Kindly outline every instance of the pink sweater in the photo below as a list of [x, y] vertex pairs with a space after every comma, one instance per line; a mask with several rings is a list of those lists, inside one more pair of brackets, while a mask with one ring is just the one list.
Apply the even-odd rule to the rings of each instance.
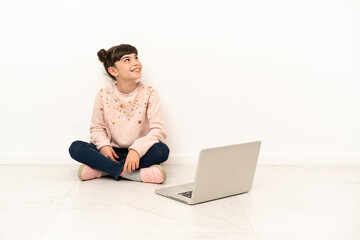
[[100, 90], [96, 96], [90, 128], [91, 138], [90, 142], [96, 145], [98, 151], [102, 147], [107, 145], [122, 148], [132, 149], [138, 152], [142, 158], [153, 144], [166, 139], [167, 133], [161, 112], [160, 101], [157, 91], [153, 88], [140, 82], [135, 90], [128, 94], [121, 93], [117, 88], [115, 84]]

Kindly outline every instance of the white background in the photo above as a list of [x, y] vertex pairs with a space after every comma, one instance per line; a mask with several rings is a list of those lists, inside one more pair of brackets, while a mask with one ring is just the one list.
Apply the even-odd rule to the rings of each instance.
[[260, 164], [358, 164], [360, 160], [360, 99], [359, 95], [360, 65], [360, 2], [339, 0], [329, 1], [310, 0], [304, 1], [148, 1], [50, 1], [2, 0], [0, 4], [0, 74], [1, 86], [0, 163], [74, 163], [68, 153], [68, 146], [75, 140], [89, 141], [89, 125], [96, 92], [102, 87], [111, 84], [97, 58], [97, 50], [124, 43], [132, 44], [139, 50], [139, 57], [143, 64], [143, 81], [159, 90], [169, 135], [166, 143], [171, 147], [171, 161], [195, 161], [199, 150], [203, 148], [258, 140], [262, 140]]

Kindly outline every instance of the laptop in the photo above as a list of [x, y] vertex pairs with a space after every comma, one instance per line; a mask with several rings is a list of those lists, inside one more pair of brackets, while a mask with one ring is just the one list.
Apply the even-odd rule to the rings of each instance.
[[195, 181], [193, 183], [156, 189], [155, 193], [183, 203], [191, 205], [227, 197], [248, 192], [252, 186], [260, 149], [261, 141], [255, 141], [257, 142], [252, 142], [205, 149], [201, 150], [199, 154], [195, 177]]

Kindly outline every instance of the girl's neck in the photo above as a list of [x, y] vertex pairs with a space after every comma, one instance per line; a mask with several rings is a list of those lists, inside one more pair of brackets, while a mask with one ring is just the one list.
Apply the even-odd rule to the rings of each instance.
[[139, 83], [135, 81], [117, 81], [117, 82], [116, 86], [118, 90], [122, 93], [126, 94], [130, 93], [135, 90]]

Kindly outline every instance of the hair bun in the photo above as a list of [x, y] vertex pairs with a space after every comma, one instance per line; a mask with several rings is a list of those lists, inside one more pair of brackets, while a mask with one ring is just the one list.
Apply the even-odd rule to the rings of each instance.
[[107, 55], [107, 51], [104, 49], [102, 49], [97, 52], [98, 57], [101, 62], [105, 62], [106, 60]]

